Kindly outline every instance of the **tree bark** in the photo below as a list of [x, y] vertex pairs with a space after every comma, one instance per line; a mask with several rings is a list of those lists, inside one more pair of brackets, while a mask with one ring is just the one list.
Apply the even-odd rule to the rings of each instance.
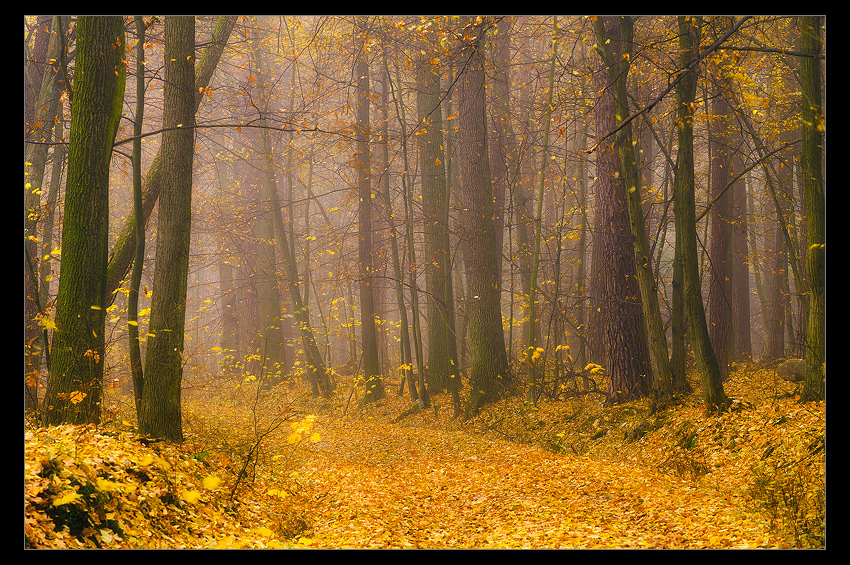
[[137, 36], [136, 87], [136, 110], [134, 120], [134, 135], [137, 139], [133, 142], [133, 188], [135, 225], [137, 246], [136, 246], [128, 298], [128, 347], [136, 413], [138, 417], [141, 411], [144, 383], [138, 323], [138, 303], [145, 256], [145, 235], [142, 205], [142, 184], [141, 161], [142, 152], [140, 135], [144, 121], [145, 85], [145, 40], [146, 27], [143, 17], [135, 16], [135, 24]]
[[806, 373], [801, 396], [804, 400], [823, 400], [825, 396], [825, 192], [822, 169], [825, 119], [822, 104], [820, 55], [822, 51], [822, 22], [819, 16], [801, 17], [802, 51], [810, 55], [801, 58], [803, 144], [801, 158], [802, 179], [804, 187], [807, 227], [806, 268], [810, 297], [806, 351]]
[[730, 227], [733, 195], [725, 188], [731, 176], [730, 170], [731, 160], [728, 131], [729, 109], [723, 94], [729, 83], [725, 76], [725, 71], [721, 68], [714, 74], [714, 90], [711, 102], [711, 122], [709, 127], [710, 161], [710, 192], [713, 204], [710, 213], [709, 274], [708, 297], [709, 332], [723, 381], [727, 378], [729, 369], [732, 323], [731, 300]]
[[[602, 300], [600, 304], [603, 328], [604, 365], [609, 375], [609, 403], [625, 402], [647, 395], [651, 390], [651, 369], [646, 337], [646, 328], [641, 303], [641, 294], [636, 277], [636, 259], [626, 189], [618, 151], [619, 142], [601, 144], [597, 150], [597, 213], [600, 224], [598, 235], [601, 257], [597, 276], [602, 286]], [[597, 122], [596, 129], [598, 135], [612, 131], [617, 127], [617, 104], [608, 72], [603, 70], [594, 74], [597, 90], [604, 91], [596, 109]], [[599, 41], [620, 42], [620, 26], [615, 23], [605, 25], [604, 38]]]
[[119, 17], [80, 17], [77, 23], [77, 55], [71, 130], [63, 228], [63, 259], [61, 265], [50, 373], [41, 416], [44, 424], [99, 422], [105, 349], [105, 315], [107, 303], [105, 280], [108, 247], [109, 175], [112, 147], [120, 120], [126, 77], [123, 18]]
[[429, 51], [420, 60], [420, 66], [417, 72], [417, 108], [420, 131], [418, 135], [422, 176], [422, 201], [425, 245], [423, 261], [426, 277], [428, 328], [428, 382], [431, 393], [446, 391], [452, 387], [456, 373], [457, 355], [454, 332], [453, 292], [451, 274], [451, 258], [449, 246], [448, 200], [445, 168], [442, 161], [443, 155], [442, 112], [440, 97], [440, 67], [431, 62], [433, 53]]
[[385, 397], [379, 362], [376, 325], [375, 320], [374, 267], [372, 259], [372, 201], [370, 143], [371, 132], [370, 117], [370, 92], [369, 69], [366, 47], [367, 33], [366, 29], [355, 29], [355, 41], [361, 51], [355, 68], [357, 88], [357, 115], [355, 164], [357, 175], [358, 189], [359, 283], [361, 322], [361, 333], [363, 352], [363, 368], [366, 391], [365, 402], [373, 402]]
[[697, 253], [695, 205], [693, 139], [693, 112], [696, 87], [696, 70], [687, 68], [698, 55], [699, 29], [691, 17], [678, 16], [680, 56], [680, 65], [686, 74], [680, 82], [677, 92], [678, 172], [675, 199], [676, 232], [681, 239], [681, 255], [683, 274], [683, 294], [691, 344], [701, 377], [703, 400], [708, 411], [712, 412], [725, 409], [729, 401], [724, 392], [720, 369], [711, 344], [700, 288]]
[[177, 442], [183, 441], [181, 406], [184, 338], [191, 232], [192, 200], [192, 170], [194, 155], [195, 33], [195, 16], [165, 17], [165, 68], [163, 126], [170, 129], [163, 133], [161, 156], [163, 175], [159, 206], [156, 253], [150, 323], [144, 372], [145, 378], [139, 420], [140, 433]]
[[[651, 382], [653, 391], [658, 399], [668, 399], [672, 394], [673, 388], [667, 343], [660, 311], [657, 285], [652, 266], [643, 208], [641, 184], [631, 131], [631, 123], [618, 128], [615, 140], [623, 182], [615, 183], [622, 189], [627, 209], [633, 250], [634, 270], [640, 293], [644, 327], [652, 373]], [[607, 67], [613, 90], [615, 121], [618, 125], [629, 112], [627, 92], [627, 81], [633, 34], [633, 20], [629, 17], [622, 17], [607, 24], [604, 17], [596, 20], [597, 40]]]
[[500, 303], [500, 289], [498, 285], [497, 260], [492, 186], [488, 161], [485, 101], [484, 59], [483, 44], [488, 19], [481, 18], [474, 22], [468, 17], [464, 31], [465, 38], [462, 56], [466, 63], [458, 78], [460, 129], [459, 143], [464, 202], [468, 210], [465, 259], [466, 263], [470, 306], [470, 394], [466, 412], [468, 417], [477, 412], [482, 406], [499, 398], [509, 371]]

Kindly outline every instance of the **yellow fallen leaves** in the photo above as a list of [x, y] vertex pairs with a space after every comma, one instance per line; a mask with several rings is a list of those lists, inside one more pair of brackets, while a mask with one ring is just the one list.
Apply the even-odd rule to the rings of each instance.
[[182, 499], [191, 504], [195, 504], [200, 501], [201, 495], [199, 491], [195, 490], [184, 490], [181, 495]]
[[73, 503], [82, 498], [82, 495], [74, 491], [68, 491], [57, 498], [52, 502], [53, 506], [61, 506], [67, 504]]
[[[305, 418], [298, 422], [292, 422], [291, 427], [292, 433], [288, 436], [287, 441], [290, 444], [297, 444], [309, 433], [316, 420], [316, 415], [308, 415]], [[318, 443], [321, 439], [318, 433], [315, 432], [309, 435], [309, 441], [313, 443]]]
[[216, 490], [221, 484], [221, 480], [218, 476], [211, 475], [206, 477], [201, 481], [205, 489], [212, 490]]

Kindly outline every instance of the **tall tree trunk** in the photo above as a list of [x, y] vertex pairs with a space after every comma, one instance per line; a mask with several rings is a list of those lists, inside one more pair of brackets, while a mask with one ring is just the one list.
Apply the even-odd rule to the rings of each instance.
[[[45, 313], [47, 297], [37, 273], [37, 266], [41, 260], [41, 270], [49, 269], [50, 262], [40, 258], [50, 254], [51, 250], [54, 211], [49, 201], [44, 208], [41, 203], [49, 146], [55, 126], [61, 131], [61, 124], [55, 119], [60, 112], [59, 95], [61, 86], [60, 63], [64, 58], [60, 54], [63, 47], [61, 17], [39, 19], [33, 59], [27, 67], [27, 75], [33, 83], [26, 89], [25, 110], [25, 139], [31, 143], [25, 144], [25, 178], [24, 213], [25, 237], [24, 241], [25, 349], [25, 412], [33, 415], [37, 409], [41, 356], [49, 351], [47, 329], [39, 326], [39, 320]], [[60, 144], [53, 149], [54, 171], [60, 172], [65, 153], [64, 147]], [[36, 235], [38, 222], [44, 218], [44, 240], [40, 253]], [[51, 181], [51, 194], [55, 203], [54, 184], [58, 189], [59, 177], [52, 176]]]
[[528, 325], [529, 329], [527, 333], [529, 340], [526, 344], [526, 361], [528, 365], [528, 377], [526, 387], [526, 404], [536, 405], [537, 393], [537, 377], [536, 370], [539, 356], [536, 344], [534, 326], [537, 320], [536, 311], [536, 291], [539, 267], [543, 205], [545, 181], [545, 174], [548, 157], [548, 149], [551, 118], [552, 101], [554, 86], [554, 75], [557, 52], [557, 35], [558, 31], [557, 18], [553, 17], [553, 50], [550, 62], [548, 92], [546, 107], [543, 113], [544, 127], [540, 174], [535, 221], [534, 251], [532, 257], [532, 265], [530, 291], [527, 298]]
[[[616, 183], [622, 191], [626, 203], [633, 250], [634, 269], [640, 293], [644, 326], [652, 372], [652, 389], [657, 398], [665, 399], [671, 396], [673, 390], [667, 343], [660, 311], [657, 286], [653, 271], [642, 202], [641, 182], [632, 140], [631, 123], [620, 125], [614, 138], [618, 153], [622, 183]], [[615, 121], [618, 125], [630, 114], [627, 93], [627, 81], [633, 34], [633, 20], [627, 16], [606, 24], [607, 18], [596, 19], [597, 37], [608, 71], [613, 90]]]
[[721, 68], [715, 73], [713, 86], [714, 90], [711, 102], [711, 120], [709, 128], [709, 139], [711, 160], [710, 187], [712, 206], [710, 213], [710, 225], [711, 235], [709, 247], [708, 322], [710, 336], [723, 380], [727, 379], [729, 369], [732, 321], [731, 302], [730, 226], [733, 195], [725, 188], [731, 177], [730, 168], [731, 160], [728, 131], [729, 111], [723, 92], [728, 89], [729, 82], [725, 77], [725, 71]]
[[360, 51], [356, 66], [357, 102], [357, 116], [355, 162], [358, 186], [358, 200], [359, 266], [360, 278], [359, 285], [364, 378], [366, 390], [365, 402], [372, 402], [385, 397], [385, 393], [380, 371], [375, 317], [374, 268], [372, 257], [372, 201], [370, 143], [371, 132], [370, 119], [370, 92], [369, 69], [366, 46], [367, 39], [367, 29], [355, 29], [355, 39]]
[[729, 401], [724, 392], [720, 370], [710, 340], [700, 288], [697, 253], [695, 205], [693, 139], [693, 108], [696, 88], [696, 69], [691, 68], [698, 54], [699, 28], [691, 17], [678, 16], [680, 56], [680, 66], [686, 74], [679, 84], [677, 91], [678, 169], [675, 203], [676, 232], [681, 239], [681, 258], [683, 265], [683, 278], [685, 310], [687, 315], [690, 339], [701, 378], [703, 400], [707, 410], [711, 412], [724, 409]]
[[143, 17], [135, 16], [135, 24], [137, 37], [136, 86], [136, 111], [134, 119], [133, 164], [133, 189], [136, 236], [136, 247], [128, 299], [128, 347], [137, 418], [141, 411], [144, 384], [143, 377], [143, 363], [139, 338], [138, 317], [138, 303], [144, 264], [145, 248], [145, 226], [142, 207], [141, 137], [144, 120], [145, 90], [145, 42], [146, 27]]
[[[510, 31], [511, 19], [502, 16], [496, 24], [496, 32], [492, 40], [492, 59], [493, 63], [491, 119], [489, 147], [494, 197], [494, 219], [497, 249], [502, 250], [506, 218], [505, 197], [509, 179], [508, 156], [508, 141], [510, 112], [509, 108], [510, 97], [509, 93], [510, 79]], [[503, 255], [500, 251], [498, 258], [498, 268], [499, 286], [502, 287]]]
[[[604, 365], [609, 375], [609, 403], [624, 402], [647, 395], [651, 391], [650, 362], [639, 289], [636, 278], [636, 263], [626, 190], [618, 152], [618, 143], [609, 140], [601, 144], [597, 151], [597, 214], [600, 224], [598, 233], [600, 260], [597, 275], [602, 293], [600, 305], [603, 328], [602, 345], [604, 349]], [[597, 90], [604, 91], [596, 109], [597, 122], [596, 129], [599, 135], [614, 131], [617, 125], [616, 102], [608, 72], [594, 72]], [[605, 40], [620, 41], [620, 25], [606, 25]]]
[[123, 18], [119, 17], [80, 17], [77, 23], [77, 61], [71, 113], [72, 118], [63, 228], [63, 259], [61, 264], [50, 372], [41, 415], [44, 424], [99, 422], [105, 349], [105, 315], [107, 303], [105, 280], [108, 247], [109, 175], [112, 148], [120, 120], [126, 77]]
[[451, 258], [449, 245], [448, 206], [443, 148], [442, 113], [440, 98], [440, 68], [431, 63], [433, 53], [428, 52], [421, 60], [417, 75], [417, 110], [420, 130], [418, 134], [422, 183], [422, 200], [424, 231], [424, 256], [422, 261], [425, 266], [427, 297], [428, 327], [428, 378], [429, 390], [433, 393], [450, 389], [456, 371], [457, 355], [454, 333], [454, 319], [451, 271]]
[[[389, 162], [389, 139], [388, 135], [389, 115], [389, 91], [391, 87], [391, 79], [385, 49], [383, 53], [382, 109], [383, 113], [382, 136], [382, 160], [383, 172], [381, 185], [383, 202], [382, 208], [389, 231], [391, 260], [392, 260], [394, 286], [399, 314], [400, 336], [400, 356], [402, 363], [401, 369], [403, 380], [407, 385], [411, 400], [419, 400], [413, 373], [413, 362], [411, 348], [410, 326], [404, 296], [404, 282], [399, 247], [399, 236], [395, 223], [390, 187]], [[399, 394], [403, 393], [401, 388]]]
[[470, 302], [470, 394], [466, 414], [470, 417], [485, 404], [494, 401], [501, 396], [504, 382], [509, 370], [505, 345], [498, 281], [494, 217], [492, 186], [488, 161], [485, 101], [485, 80], [483, 42], [489, 19], [483, 18], [473, 23], [471, 18], [466, 20], [464, 46], [462, 57], [466, 63], [458, 78], [459, 94], [460, 138], [459, 143], [464, 202], [468, 210], [465, 258], [468, 277], [468, 294]]
[[[407, 253], [410, 267], [408, 271], [408, 277], [411, 296], [411, 328], [417, 367], [418, 389], [418, 403], [421, 410], [430, 406], [430, 400], [424, 377], [425, 368], [423, 346], [421, 332], [417, 276], [415, 265], [417, 265], [413, 235], [412, 188], [408, 173], [411, 169], [408, 156], [406, 118], [404, 102], [400, 94], [394, 96], [394, 102], [397, 118], [401, 131], [402, 152], [404, 163], [402, 174], [402, 193], [404, 209], [404, 224], [406, 228], [405, 238], [407, 245]], [[401, 86], [400, 73], [396, 63], [394, 67], [396, 77], [395, 84]]]
[[802, 51], [808, 55], [801, 58], [803, 144], [801, 158], [802, 179], [804, 187], [807, 227], [806, 267], [810, 296], [806, 351], [806, 373], [801, 397], [806, 400], [823, 400], [825, 395], [825, 192], [822, 169], [825, 120], [822, 104], [820, 55], [822, 51], [822, 22], [819, 16], [801, 17]]
[[[280, 382], [288, 371], [282, 324], [281, 291], [278, 281], [278, 255], [275, 249], [275, 228], [273, 216], [278, 211], [271, 209], [269, 199], [260, 197], [258, 201], [260, 209], [255, 221], [258, 240], [256, 251], [255, 284], [258, 302], [259, 325], [255, 353], [261, 361], [257, 367], [264, 389]], [[255, 33], [252, 43], [255, 82], [251, 86], [256, 89], [254, 96], [264, 115], [269, 112], [272, 79], [268, 70], [259, 35]], [[266, 186], [269, 173], [268, 169], [272, 167], [268, 152], [266, 130], [253, 130], [249, 133], [254, 157], [254, 173], [260, 186]], [[289, 230], [293, 229], [290, 221]]]
[[[733, 350], [732, 361], [752, 360], [750, 289], [749, 251], [747, 236], [749, 221], [747, 211], [747, 185], [742, 177], [736, 180], [732, 188], [731, 245], [730, 253], [731, 269], [731, 287]], [[731, 162], [730, 174], [736, 174], [744, 168], [740, 152], [740, 137], [735, 135], [733, 145], [734, 151]]]
[[151, 315], [144, 372], [145, 378], [139, 420], [140, 432], [146, 435], [178, 442], [183, 441], [181, 401], [185, 320], [191, 234], [192, 172], [194, 154], [195, 32], [195, 16], [170, 16], [165, 18], [164, 85], [164, 98], [162, 154], [163, 181], [159, 204], [157, 240]]

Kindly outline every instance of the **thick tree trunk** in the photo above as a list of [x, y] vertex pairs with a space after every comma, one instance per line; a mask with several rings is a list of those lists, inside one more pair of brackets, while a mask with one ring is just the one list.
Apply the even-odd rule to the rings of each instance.
[[181, 16], [165, 18], [165, 72], [163, 127], [169, 129], [163, 133], [162, 150], [163, 183], [159, 201], [158, 227], [152, 303], [144, 373], [145, 377], [139, 420], [140, 432], [146, 435], [178, 442], [183, 441], [181, 398], [185, 322], [191, 233], [192, 197], [192, 171], [194, 155], [195, 73], [195, 16]]
[[119, 17], [80, 17], [77, 23], [77, 41], [76, 80], [73, 86], [72, 119], [62, 241], [63, 248], [50, 373], [42, 411], [42, 421], [48, 424], [99, 422], [105, 347], [105, 315], [108, 296], [105, 285], [108, 246], [109, 176], [112, 147], [120, 120], [126, 76], [123, 19]]
[[480, 23], [470, 23], [465, 29], [466, 40], [462, 54], [465, 65], [458, 78], [460, 127], [459, 143], [464, 202], [466, 209], [466, 249], [464, 254], [467, 269], [470, 327], [470, 394], [466, 414], [470, 417], [485, 404], [494, 401], [501, 396], [505, 379], [509, 370], [506, 353], [498, 282], [496, 245], [492, 186], [488, 160], [485, 103], [485, 77], [483, 43], [487, 18]]
[[[626, 402], [649, 394], [651, 387], [651, 368], [639, 287], [637, 283], [635, 253], [629, 215], [627, 196], [618, 151], [618, 144], [609, 138], [597, 149], [597, 214], [600, 222], [599, 243], [601, 256], [598, 277], [602, 286], [601, 309], [603, 328], [604, 365], [609, 375], [609, 403]], [[597, 131], [600, 135], [612, 132], [617, 127], [615, 98], [612, 91], [609, 73], [603, 70], [595, 74], [597, 89], [604, 92], [596, 108]], [[619, 25], [606, 25], [608, 35], [612, 36], [611, 41], [619, 41]]]
[[432, 393], [445, 391], [452, 386], [452, 377], [456, 374], [457, 354], [454, 333], [453, 293], [451, 274], [451, 258], [449, 246], [448, 205], [445, 170], [443, 162], [442, 110], [440, 100], [440, 79], [439, 68], [430, 63], [430, 55], [421, 58], [417, 76], [417, 108], [420, 131], [418, 135], [422, 176], [422, 201], [425, 245], [423, 261], [426, 277], [428, 325], [428, 385]]
[[[621, 127], [620, 123], [629, 113], [626, 78], [628, 74], [634, 23], [630, 17], [622, 17], [607, 25], [604, 18], [597, 20], [597, 35], [608, 69], [609, 78], [612, 82], [614, 102], [615, 122], [619, 127], [615, 139], [622, 181], [614, 183], [622, 190], [627, 209], [634, 264], [633, 268], [640, 292], [641, 304], [650, 364], [652, 370], [651, 385], [656, 397], [663, 399], [669, 398], [673, 391], [668, 349], [659, 306], [657, 285], [653, 272], [643, 208], [641, 184], [631, 131], [631, 122]], [[609, 33], [611, 41], [606, 43]]]

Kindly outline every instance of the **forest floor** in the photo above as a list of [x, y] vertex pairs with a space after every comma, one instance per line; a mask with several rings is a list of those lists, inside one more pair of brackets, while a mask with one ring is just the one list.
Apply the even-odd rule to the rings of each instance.
[[108, 399], [112, 420], [98, 427], [25, 428], [25, 547], [40, 548], [793, 548], [825, 548], [825, 403], [797, 403], [792, 384], [779, 380], [772, 370], [742, 364], [724, 385], [734, 405], [722, 415], [705, 415], [697, 392], [662, 410], [652, 411], [648, 400], [605, 408], [601, 394], [541, 401], [531, 410], [517, 397], [497, 402], [471, 420], [453, 419], [450, 396], [437, 395], [433, 408], [397, 419], [411, 405], [408, 396], [396, 396], [397, 383], [387, 383], [387, 399], [361, 406], [351, 378], [340, 378], [337, 395], [329, 400], [311, 398], [305, 386], [280, 386], [260, 396], [253, 384], [219, 381], [185, 390], [183, 445], [146, 441], [135, 434], [129, 399], [111, 390]]

